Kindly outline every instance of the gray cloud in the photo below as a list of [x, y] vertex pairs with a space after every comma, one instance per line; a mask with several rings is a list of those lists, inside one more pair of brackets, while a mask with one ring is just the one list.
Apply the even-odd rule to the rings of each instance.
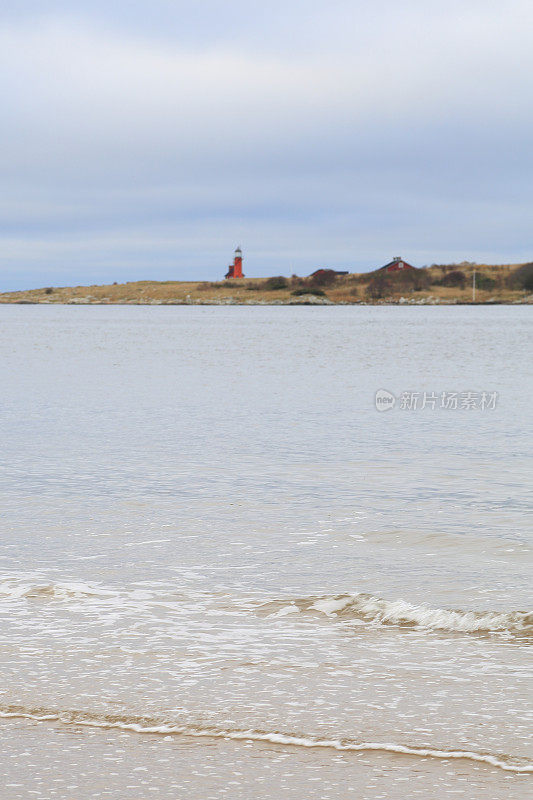
[[366, 270], [398, 251], [416, 263], [469, 258], [499, 261], [531, 259], [532, 247], [530, 211], [533, 58], [527, 30], [533, 14], [527, 3], [496, 4], [466, 1], [461, 3], [381, 2], [374, 5], [353, 2], [273, 3], [269, 14], [236, 2], [177, 3], [125, 4], [47, 3], [47, 15], [40, 13], [40, 3], [26, 4], [24, 16], [11, 3], [0, 31], [1, 86], [6, 120], [0, 131], [0, 160], [5, 188], [0, 205], [3, 232], [0, 242], [0, 287], [155, 277], [212, 278], [221, 275], [233, 245], [239, 241], [246, 249], [248, 274], [303, 271], [322, 263]]

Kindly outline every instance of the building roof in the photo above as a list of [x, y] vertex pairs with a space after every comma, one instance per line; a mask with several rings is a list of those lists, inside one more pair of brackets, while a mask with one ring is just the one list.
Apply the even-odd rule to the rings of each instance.
[[378, 269], [382, 270], [386, 270], [400, 263], [406, 268], [416, 269], [404, 259], [400, 257], [394, 257], [392, 261], [387, 263], [382, 267]]

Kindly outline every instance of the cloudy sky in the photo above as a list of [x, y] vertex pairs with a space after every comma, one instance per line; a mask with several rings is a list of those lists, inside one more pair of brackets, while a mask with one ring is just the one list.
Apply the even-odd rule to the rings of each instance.
[[147, 279], [212, 279], [223, 276], [235, 245], [244, 247], [246, 275], [307, 274], [319, 265], [365, 271], [400, 255], [416, 265], [466, 260], [502, 263], [533, 260], [532, 179], [533, 153], [533, 6], [529, 0], [336, 0], [105, 0], [3, 0], [0, 16], [0, 84], [1, 100], [0, 289]]

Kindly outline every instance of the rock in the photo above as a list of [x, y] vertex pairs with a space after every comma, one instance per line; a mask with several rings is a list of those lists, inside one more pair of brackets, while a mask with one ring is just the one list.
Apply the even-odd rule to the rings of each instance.
[[293, 305], [333, 305], [332, 301], [325, 297], [309, 294], [307, 295], [302, 295], [294, 298], [290, 300], [288, 304]]

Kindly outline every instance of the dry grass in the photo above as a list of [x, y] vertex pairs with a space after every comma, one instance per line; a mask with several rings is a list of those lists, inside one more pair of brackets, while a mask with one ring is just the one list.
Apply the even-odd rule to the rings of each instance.
[[[218, 304], [289, 303], [303, 298], [293, 296], [292, 292], [297, 289], [299, 294], [307, 287], [314, 288], [311, 278], [288, 278], [286, 288], [269, 289], [273, 282], [270, 278], [247, 280], [226, 280], [217, 282], [141, 281], [120, 284], [65, 287], [46, 287], [29, 291], [11, 292], [0, 294], [0, 303], [147, 304]], [[490, 291], [477, 289], [476, 302], [495, 302], [510, 303], [519, 301], [526, 296], [524, 289], [509, 288], [509, 274], [520, 265], [494, 265], [463, 263], [455, 265], [433, 265], [425, 270], [432, 284], [421, 292], [400, 286], [392, 288], [391, 294], [376, 302], [398, 302], [401, 296], [408, 300], [434, 299], [444, 303], [472, 303], [472, 270], [493, 279], [494, 285]], [[355, 304], [368, 301], [365, 292], [370, 276], [364, 273], [338, 276], [332, 284], [323, 289], [327, 298], [334, 303]], [[465, 274], [466, 282], [464, 288], [434, 285], [433, 281], [439, 281], [452, 270], [460, 270]]]

